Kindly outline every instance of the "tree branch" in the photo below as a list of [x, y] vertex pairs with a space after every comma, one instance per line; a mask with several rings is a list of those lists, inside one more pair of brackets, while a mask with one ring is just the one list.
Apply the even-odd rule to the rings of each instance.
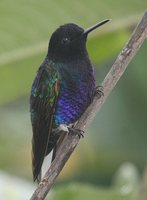
[[[89, 107], [87, 109], [78, 122], [76, 126], [76, 128], [83, 130], [89, 125], [94, 118], [96, 114], [100, 109], [104, 103], [110, 93], [124, 72], [127, 67], [129, 63], [135, 55], [141, 46], [143, 42], [147, 36], [147, 11], [146, 11], [143, 17], [138, 25], [134, 31], [129, 41], [122, 51], [118, 56], [116, 60], [105, 78], [102, 84], [104, 94], [105, 95], [100, 98], [97, 96], [95, 96], [93, 101]], [[74, 135], [69, 134], [65, 138], [60, 147], [56, 155], [56, 157], [52, 163], [50, 167], [46, 173], [43, 179], [40, 183], [32, 196], [30, 200], [42, 200], [44, 199], [51, 188], [62, 169], [72, 153], [77, 145], [79, 141], [79, 137]]]

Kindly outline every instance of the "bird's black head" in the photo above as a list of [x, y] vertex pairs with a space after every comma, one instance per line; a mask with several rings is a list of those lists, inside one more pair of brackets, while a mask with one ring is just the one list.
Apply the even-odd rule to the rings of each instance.
[[72, 23], [66, 24], [62, 26], [59, 27], [52, 35], [50, 39], [48, 51], [48, 56], [52, 61], [65, 62], [72, 60], [70, 59], [80, 58], [87, 55], [86, 44], [86, 39], [89, 32], [90, 32], [99, 26], [109, 21], [110, 20], [105, 20], [95, 25], [90, 28], [85, 30], [77, 25]]
[[82, 54], [84, 53], [86, 49], [85, 46], [86, 41], [86, 37], [82, 37], [83, 33], [84, 33], [84, 29], [75, 24], [71, 23], [70, 23], [59, 27], [52, 35], [50, 39], [49, 45], [48, 54], [50, 58], [56, 61], [64, 61], [68, 60], [77, 55]]

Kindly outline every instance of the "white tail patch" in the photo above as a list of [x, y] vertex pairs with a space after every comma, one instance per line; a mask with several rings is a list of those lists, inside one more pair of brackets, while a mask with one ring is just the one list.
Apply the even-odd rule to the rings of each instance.
[[50, 167], [52, 158], [53, 150], [52, 150], [50, 154], [47, 155], [44, 159], [41, 170], [41, 181], [42, 179], [49, 168]]

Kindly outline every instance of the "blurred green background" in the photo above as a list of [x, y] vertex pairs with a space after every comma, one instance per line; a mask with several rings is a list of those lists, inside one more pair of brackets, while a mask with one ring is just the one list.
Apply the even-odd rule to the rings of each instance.
[[[70, 1], [66, 0], [58, 1], [60, 0], [0, 0], [0, 7], [0, 92], [0, 188], [0, 199], [29, 199], [24, 196], [25, 189], [30, 195], [34, 187], [32, 179], [31, 168], [31, 141], [32, 133], [30, 121], [29, 104], [29, 98], [32, 82], [36, 74], [37, 69], [43, 60], [46, 54], [48, 45], [48, 40], [52, 33], [59, 25], [70, 22], [76, 23], [84, 28], [86, 28], [106, 18], [112, 18], [112, 21], [94, 32], [88, 38], [87, 47], [91, 58], [95, 66], [95, 76], [98, 84], [100, 84], [120, 51], [128, 40], [134, 28], [141, 18], [147, 6], [146, 0], [102, 0], [104, 1], [96, 0], [91, 1], [87, 0]], [[146, 157], [147, 147], [147, 81], [146, 77], [147, 71], [147, 62], [146, 58], [147, 46], [147, 42], [144, 42], [143, 46], [130, 64], [127, 70], [87, 131], [88, 133], [85, 138], [81, 140], [78, 147], [75, 151], [66, 165], [58, 181], [57, 187], [54, 192], [54, 196], [48, 198], [51, 199], [73, 199], [90, 199], [90, 195], [98, 199], [125, 199], [133, 199], [133, 196], [128, 193], [118, 193], [117, 187], [113, 188], [117, 178], [112, 178], [121, 164], [128, 162], [134, 163], [125, 168], [131, 170], [132, 177], [137, 177], [139, 172], [141, 174], [147, 159]], [[135, 188], [138, 178], [133, 178], [132, 187]], [[22, 190], [18, 196], [17, 186], [21, 187], [22, 184]], [[2, 184], [4, 180], [7, 180], [6, 185]]]

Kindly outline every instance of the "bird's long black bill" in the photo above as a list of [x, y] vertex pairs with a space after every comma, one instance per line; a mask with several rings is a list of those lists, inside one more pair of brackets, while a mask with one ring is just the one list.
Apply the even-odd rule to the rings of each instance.
[[110, 21], [110, 19], [105, 19], [107, 20], [104, 20], [100, 22], [89, 28], [84, 31], [84, 35], [87, 35], [88, 34], [95, 29], [101, 26]]

